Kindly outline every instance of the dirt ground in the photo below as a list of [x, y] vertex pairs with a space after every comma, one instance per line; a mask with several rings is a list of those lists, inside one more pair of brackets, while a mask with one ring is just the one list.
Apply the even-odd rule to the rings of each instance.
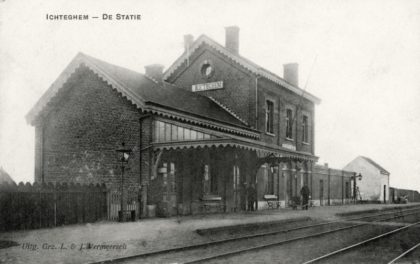
[[211, 238], [198, 235], [195, 230], [201, 228], [250, 223], [296, 218], [306, 216], [319, 220], [330, 220], [338, 218], [334, 215], [342, 212], [378, 209], [397, 205], [346, 205], [344, 206], [316, 207], [307, 211], [286, 209], [268, 210], [246, 213], [220, 214], [182, 217], [147, 219], [125, 223], [103, 222], [90, 224], [76, 225], [44, 229], [0, 233], [0, 241], [12, 241], [20, 244], [16, 246], [0, 249], [0, 263], [83, 263], [130, 255], [190, 244], [209, 241]]

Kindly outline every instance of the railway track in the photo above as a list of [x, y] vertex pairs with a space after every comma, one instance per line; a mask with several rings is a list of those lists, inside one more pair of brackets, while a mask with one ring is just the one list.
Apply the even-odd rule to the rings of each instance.
[[392, 212], [387, 212], [376, 214], [372, 214], [364, 216], [355, 217], [351, 218], [352, 217], [346, 218], [341, 219], [343, 220], [350, 221], [376, 217], [379, 216], [389, 215], [393, 215], [397, 216], [394, 218], [398, 218], [398, 216], [404, 217], [404, 215], [401, 215], [402, 213], [411, 211], [415, 211], [420, 209], [420, 207], [416, 206], [414, 206], [411, 208], [402, 210], [400, 209], [393, 209]]
[[395, 258], [393, 259], [389, 262], [387, 263], [390, 264], [397, 263], [409, 254], [418, 248], [420, 248], [420, 243], [419, 243], [415, 245], [409, 249], [405, 251], [401, 254]]
[[[346, 218], [342, 220], [338, 220], [319, 223], [314, 225], [305, 225], [284, 230], [280, 230], [261, 233], [236, 237], [220, 240], [186, 246], [151, 252], [118, 258], [104, 260], [98, 262], [94, 262], [95, 264], [104, 263], [121, 263], [135, 261], [140, 261], [148, 263], [157, 263], [153, 259], [165, 258], [170, 262], [170, 254], [180, 253], [185, 255], [186, 252], [203, 249], [207, 250], [212, 247], [216, 247], [225, 244], [244, 241], [249, 244], [255, 244], [251, 246], [240, 248], [240, 247], [236, 250], [219, 253], [190, 260], [182, 261], [180, 263], [200, 263], [224, 258], [235, 255], [290, 243], [301, 240], [321, 236], [370, 224], [370, 221], [354, 224], [347, 221], [355, 221], [370, 218], [386, 217], [383, 219], [373, 219], [377, 222], [385, 221], [410, 215], [419, 214], [420, 212], [420, 207], [414, 207], [405, 210], [397, 209], [389, 212]], [[340, 225], [346, 225], [343, 227], [334, 228], [326, 231], [317, 232], [307, 235], [299, 235], [289, 239], [276, 240], [268, 243], [263, 243], [268, 237], [286, 233], [291, 233], [303, 230], [317, 228], [330, 227], [335, 224]], [[264, 238], [264, 240], [252, 243], [252, 241], [259, 238]]]
[[[420, 221], [408, 225], [403, 227], [398, 228], [380, 235], [370, 238], [354, 244], [345, 247], [340, 249], [321, 256], [305, 262], [302, 264], [308, 264], [317, 263], [321, 261], [325, 261], [327, 259], [338, 255], [354, 249], [372, 242], [375, 241], [386, 238], [391, 235], [401, 232], [416, 226], [420, 225]], [[402, 254], [396, 258], [390, 261], [389, 263], [394, 263], [419, 246], [420, 244], [418, 244], [406, 251]]]
[[[191, 264], [207, 262], [213, 260], [220, 259], [247, 252], [259, 250], [290, 243], [295, 241], [307, 239], [325, 235], [337, 232], [359, 227], [364, 226], [370, 224], [370, 222], [366, 222], [345, 227], [312, 234], [291, 239], [266, 244], [239, 250], [229, 252], [215, 255], [209, 257], [205, 257], [190, 261], [182, 262], [185, 264]], [[385, 221], [397, 218], [415, 214], [419, 214], [420, 212], [413, 213], [408, 214], [390, 217], [384, 219], [376, 220], [378, 222]], [[420, 222], [418, 222], [402, 228], [398, 228], [396, 232], [418, 224], [420, 224]], [[388, 235], [393, 233], [393, 231], [385, 233]], [[363, 244], [367, 243], [369, 241], [363, 241]], [[363, 219], [368, 217], [364, 217], [360, 217]], [[311, 261], [306, 263], [312, 263]], [[386, 213], [387, 215], [391, 213]], [[416, 210], [419, 211], [419, 209]]]

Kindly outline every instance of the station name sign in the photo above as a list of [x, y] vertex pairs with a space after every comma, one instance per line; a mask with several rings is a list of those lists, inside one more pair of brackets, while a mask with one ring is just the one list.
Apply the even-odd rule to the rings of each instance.
[[285, 148], [296, 151], [296, 146], [291, 144], [285, 143], [284, 144], [283, 142], [282, 147]]
[[215, 82], [199, 84], [196, 84], [192, 85], [192, 90], [193, 92], [204, 91], [211, 90], [222, 89], [223, 87], [223, 81], [219, 81]]

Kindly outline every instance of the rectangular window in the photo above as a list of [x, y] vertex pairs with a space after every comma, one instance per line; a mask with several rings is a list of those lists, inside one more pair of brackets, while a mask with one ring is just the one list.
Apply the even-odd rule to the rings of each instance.
[[180, 141], [184, 140], [184, 128], [180, 127], [178, 127], [178, 141]]
[[174, 125], [171, 126], [172, 128], [171, 141], [177, 141], [178, 139], [178, 127]]
[[165, 123], [158, 121], [158, 128], [159, 126], [158, 133], [159, 133], [158, 136], [158, 140], [159, 142], [163, 142], [165, 139]]
[[293, 137], [293, 113], [291, 109], [287, 109], [286, 112], [286, 138], [292, 139]]
[[155, 142], [159, 142], [159, 122], [155, 121], [157, 122], [154, 122], [154, 140]]
[[184, 140], [188, 140], [187, 141], [191, 140], [191, 130], [186, 128], [184, 128]]
[[153, 136], [153, 140], [156, 142], [182, 141], [199, 140], [217, 138], [206, 133], [200, 132], [196, 130], [185, 128], [172, 124], [160, 121], [154, 121], [153, 128], [154, 132]]
[[240, 174], [239, 167], [238, 165], [234, 165], [233, 168], [233, 190], [236, 191], [239, 189], [240, 185]]
[[265, 168], [265, 172], [264, 172], [266, 176], [267, 180], [267, 194], [274, 194], [274, 168], [273, 168], [270, 166], [266, 166]]
[[191, 130], [191, 135], [190, 133], [191, 137], [191, 140], [197, 140], [197, 132], [193, 130]]
[[172, 161], [171, 163], [169, 163], [169, 181], [170, 185], [167, 187], [169, 187], [168, 191], [170, 192], [174, 192], [176, 191], [175, 178], [175, 165]]
[[304, 115], [303, 117], [302, 124], [302, 141], [308, 143], [309, 141], [309, 133], [308, 120], [308, 116]]
[[210, 176], [211, 178], [209, 165], [205, 164], [203, 168], [203, 193], [206, 194], [210, 194], [211, 187], [210, 189], [210, 187], [211, 181]]
[[218, 177], [217, 179], [218, 174], [216, 170], [216, 166], [212, 166], [211, 168], [212, 168], [210, 172], [210, 190], [211, 194], [217, 194], [218, 190], [217, 186], [218, 187], [217, 183]]
[[165, 141], [171, 141], [171, 124], [165, 123]]
[[274, 103], [271, 101], [267, 100], [266, 103], [266, 132], [274, 134], [274, 126], [273, 122], [274, 114]]

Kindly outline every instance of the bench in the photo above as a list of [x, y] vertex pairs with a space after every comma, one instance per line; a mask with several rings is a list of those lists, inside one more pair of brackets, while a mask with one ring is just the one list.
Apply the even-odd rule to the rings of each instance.
[[267, 203], [268, 209], [278, 209], [280, 206], [280, 201], [278, 201], [278, 197], [276, 195], [270, 194], [266, 194], [265, 196], [264, 194], [264, 199]]
[[202, 206], [202, 211], [207, 212], [211, 212], [212, 208], [217, 208], [215, 209], [219, 212], [223, 212], [224, 210], [224, 205], [222, 201], [222, 197], [221, 197], [217, 195], [205, 195], [199, 200], [201, 200]]
[[301, 205], [301, 201], [299, 196], [295, 196], [291, 198], [288, 202], [289, 207], [292, 207], [293, 210], [297, 210], [297, 207]]

